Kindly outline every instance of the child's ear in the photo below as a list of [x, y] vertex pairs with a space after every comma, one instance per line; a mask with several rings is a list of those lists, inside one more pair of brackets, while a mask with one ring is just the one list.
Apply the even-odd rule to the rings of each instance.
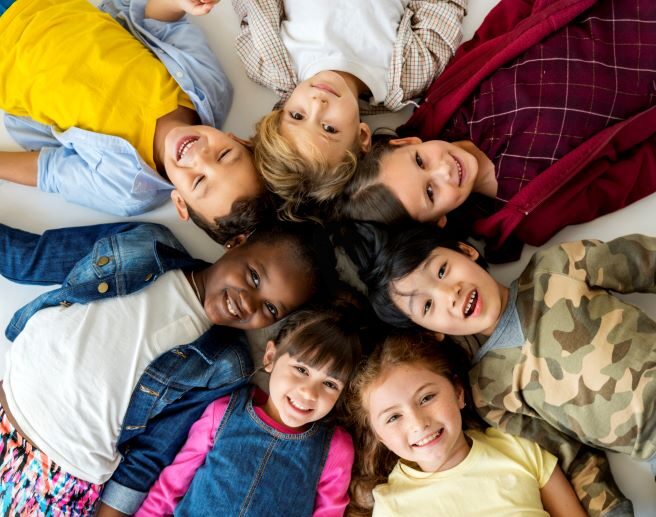
[[396, 146], [417, 145], [422, 143], [421, 139], [415, 136], [400, 138], [390, 140], [389, 145]]
[[247, 240], [248, 236], [247, 234], [238, 234], [225, 242], [224, 247], [227, 249], [233, 249], [242, 245]]
[[359, 132], [360, 148], [363, 153], [367, 153], [371, 150], [372, 140], [372, 132], [368, 124], [360, 121], [359, 128]]
[[465, 405], [466, 405], [465, 400], [465, 394], [463, 386], [459, 379], [455, 385], [455, 390], [460, 410], [464, 409]]
[[447, 223], [447, 219], [446, 215], [442, 215], [437, 222], [437, 224], [439, 228], [443, 228], [445, 227]]
[[478, 251], [474, 247], [462, 242], [458, 242], [459, 251], [463, 254], [469, 257], [471, 260], [476, 261], [480, 255]]
[[267, 340], [265, 352], [263, 358], [263, 366], [265, 371], [269, 373], [272, 372], [275, 355], [276, 350], [276, 346], [274, 340]]
[[171, 191], [171, 198], [173, 202], [179, 217], [181, 220], [186, 221], [189, 219], [189, 214], [188, 209], [186, 203], [178, 191], [175, 189]]
[[232, 139], [240, 143], [246, 147], [250, 149], [252, 149], [253, 145], [251, 140], [249, 139], [243, 139], [237, 136], [230, 132], [226, 134]]

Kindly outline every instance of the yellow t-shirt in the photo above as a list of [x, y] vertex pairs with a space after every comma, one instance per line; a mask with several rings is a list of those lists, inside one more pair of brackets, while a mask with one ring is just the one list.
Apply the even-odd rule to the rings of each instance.
[[443, 472], [426, 473], [398, 462], [385, 484], [379, 485], [373, 491], [375, 502], [373, 517], [406, 515], [416, 517], [441, 515], [450, 517], [487, 516], [548, 517], [548, 513], [543, 510], [539, 491], [550, 478], [557, 463], [556, 458], [533, 442], [506, 434], [496, 429], [488, 429], [484, 431], [465, 431], [472, 440], [472, 448], [465, 460], [454, 468]]
[[110, 16], [100, 11], [86, 0], [17, 0], [0, 18], [0, 108], [14, 115], [29, 117], [39, 122], [64, 130], [73, 127], [124, 138], [133, 145], [145, 161], [153, 167], [153, 139], [157, 119], [181, 106], [193, 108], [193, 104], [170, 75], [164, 65], [141, 43]]

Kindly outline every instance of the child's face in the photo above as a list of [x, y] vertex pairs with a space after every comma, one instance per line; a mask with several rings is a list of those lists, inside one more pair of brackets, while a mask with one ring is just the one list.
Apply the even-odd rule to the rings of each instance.
[[287, 241], [273, 244], [260, 242], [251, 243], [247, 242], [229, 250], [214, 264], [196, 276], [202, 280], [205, 294], [203, 303], [206, 314], [213, 323], [243, 329], [256, 329], [268, 326], [285, 316], [309, 300], [313, 292], [313, 279], [310, 273], [304, 273], [290, 256]]
[[462, 204], [472, 192], [479, 170], [477, 158], [469, 152], [456, 144], [435, 140], [423, 142], [415, 136], [391, 141], [397, 148], [383, 157], [380, 163], [380, 183], [386, 186], [400, 201], [412, 219], [423, 222], [439, 222], [442, 217]]
[[461, 252], [438, 246], [418, 267], [405, 277], [393, 282], [390, 288], [391, 298], [395, 305], [414, 322], [420, 326], [433, 331], [453, 335], [491, 334], [498, 322], [507, 302], [507, 289], [496, 281], [489, 273], [475, 262], [478, 257], [478, 252], [470, 246], [460, 243]]
[[406, 363], [389, 368], [383, 375], [369, 390], [365, 402], [373, 430], [380, 441], [392, 452], [406, 461], [416, 463], [423, 472], [436, 472], [453, 468], [465, 459], [469, 451], [469, 447], [462, 430], [462, 420], [460, 411], [464, 406], [464, 393], [460, 386], [454, 386], [450, 380], [416, 363]]
[[329, 166], [334, 166], [341, 162], [347, 151], [355, 146], [366, 148], [370, 143], [370, 132], [368, 126], [360, 122], [357, 98], [340, 75], [331, 71], [324, 71], [299, 84], [295, 89], [283, 107], [280, 130], [282, 135], [294, 144], [301, 153], [311, 156], [309, 146], [314, 145], [327, 160]]
[[317, 369], [303, 363], [286, 353], [273, 362], [275, 354], [275, 345], [271, 340], [267, 345], [267, 349], [264, 359], [265, 369], [271, 374], [269, 384], [269, 397], [266, 408], [268, 414], [278, 422], [293, 428], [299, 428], [324, 417], [332, 410], [344, 387], [343, 382], [329, 375], [327, 368]]
[[190, 207], [210, 223], [214, 222], [216, 218], [228, 215], [231, 211], [232, 205], [236, 200], [253, 198], [263, 191], [263, 183], [255, 168], [251, 152], [244, 142], [233, 135], [218, 130], [209, 126], [177, 126], [168, 133], [165, 140], [164, 165], [169, 179], [175, 188], [172, 194], [173, 201], [181, 218], [185, 220], [189, 217], [187, 207]]

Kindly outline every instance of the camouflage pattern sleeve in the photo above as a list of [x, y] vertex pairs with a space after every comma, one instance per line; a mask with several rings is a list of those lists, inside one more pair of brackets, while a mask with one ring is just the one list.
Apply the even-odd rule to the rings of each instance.
[[584, 281], [591, 287], [597, 287], [621, 293], [644, 292], [656, 293], [656, 237], [634, 234], [604, 242], [597, 240], [586, 240], [564, 243], [537, 253], [534, 258], [536, 270], [545, 269], [553, 272], [560, 271], [570, 277]]

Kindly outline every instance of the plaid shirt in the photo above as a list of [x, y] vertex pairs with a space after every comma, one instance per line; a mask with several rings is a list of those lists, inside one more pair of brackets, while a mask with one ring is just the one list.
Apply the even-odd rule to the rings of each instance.
[[[366, 115], [388, 110], [399, 111], [413, 99], [422, 96], [434, 78], [440, 74], [453, 55], [462, 38], [461, 27], [468, 0], [410, 0], [399, 25], [387, 78], [387, 94], [383, 106], [361, 105], [361, 114]], [[236, 49], [244, 64], [248, 76], [254, 81], [275, 91], [280, 96], [279, 107], [290, 96], [298, 81], [291, 59], [281, 39], [280, 26], [284, 16], [283, 0], [233, 0], [233, 7], [240, 20], [240, 31], [236, 40]]]
[[624, 120], [656, 104], [656, 31], [652, 27], [656, 21], [656, 10], [652, 0], [613, 0], [599, 3], [553, 34], [529, 49], [482, 81], [478, 90], [455, 113], [440, 136], [447, 140], [468, 139], [476, 143], [495, 165], [499, 185], [497, 199], [502, 204], [508, 201], [540, 173], [603, 129]]

